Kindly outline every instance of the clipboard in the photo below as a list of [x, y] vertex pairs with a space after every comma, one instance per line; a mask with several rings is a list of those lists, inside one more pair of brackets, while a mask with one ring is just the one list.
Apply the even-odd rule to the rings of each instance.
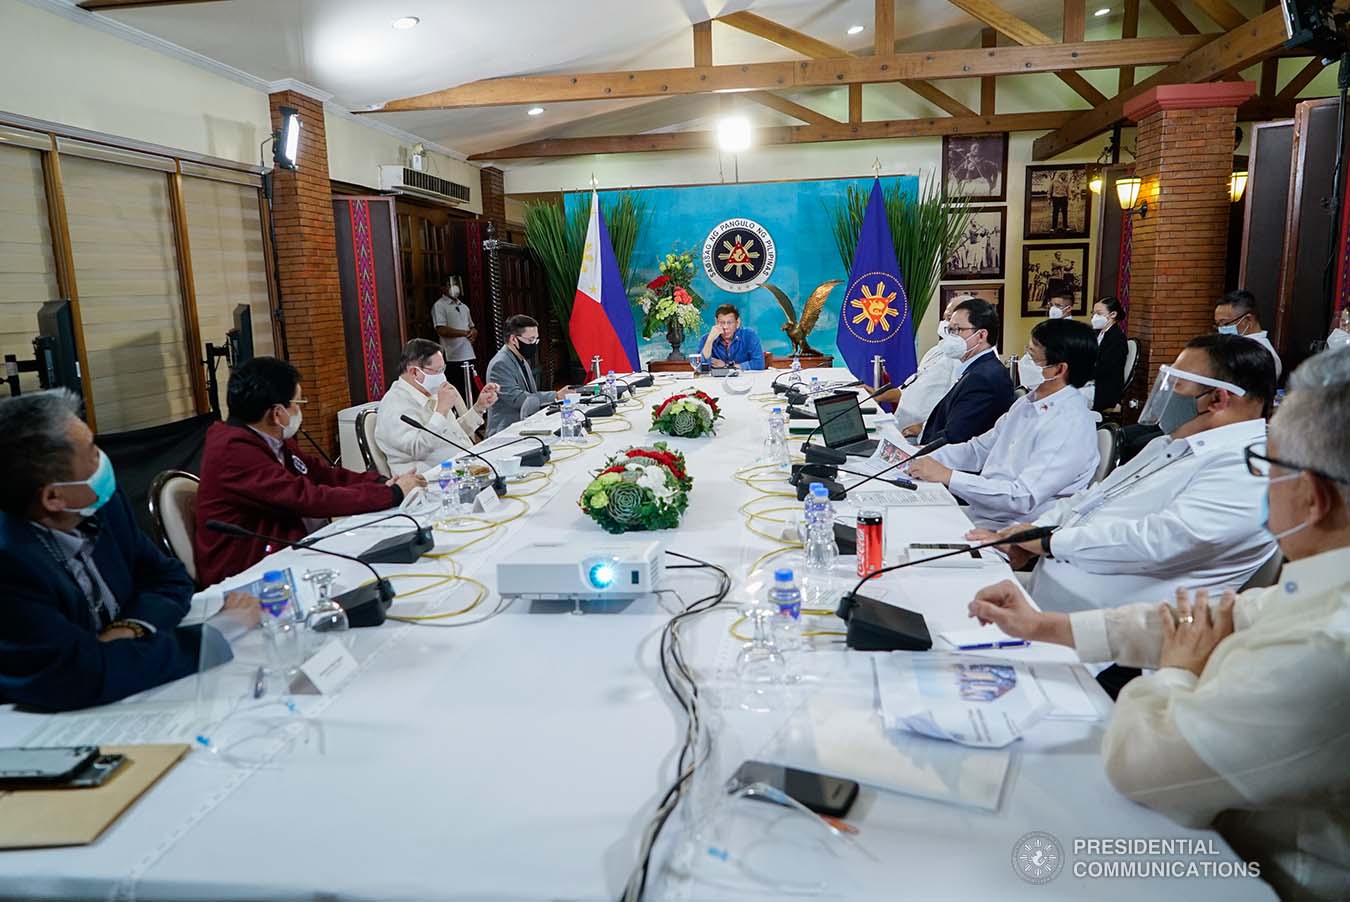
[[190, 746], [179, 743], [100, 747], [103, 754], [123, 754], [128, 760], [104, 785], [89, 788], [0, 791], [0, 850], [87, 845], [94, 842], [129, 808], [187, 754]]

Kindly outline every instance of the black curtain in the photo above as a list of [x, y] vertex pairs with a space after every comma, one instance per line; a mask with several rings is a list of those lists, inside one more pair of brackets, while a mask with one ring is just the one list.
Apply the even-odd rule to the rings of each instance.
[[150, 535], [154, 535], [147, 503], [150, 484], [160, 471], [175, 469], [198, 474], [207, 429], [220, 419], [214, 412], [172, 423], [128, 432], [97, 435], [97, 444], [111, 460], [116, 471], [118, 484], [135, 509], [139, 525]]

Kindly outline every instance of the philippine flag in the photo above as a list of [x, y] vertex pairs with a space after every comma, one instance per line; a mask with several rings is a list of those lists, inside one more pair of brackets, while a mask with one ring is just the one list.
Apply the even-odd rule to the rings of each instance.
[[640, 366], [634, 322], [614, 252], [601, 212], [597, 193], [593, 191], [589, 221], [583, 252], [580, 274], [569, 324], [570, 338], [582, 364], [589, 372], [592, 359], [598, 355], [601, 359], [601, 371], [636, 372]]

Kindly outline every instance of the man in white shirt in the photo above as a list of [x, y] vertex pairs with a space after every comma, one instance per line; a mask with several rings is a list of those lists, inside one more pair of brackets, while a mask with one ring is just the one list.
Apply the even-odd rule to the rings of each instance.
[[456, 275], [447, 279], [442, 296], [434, 303], [432, 312], [434, 325], [439, 338], [446, 366], [447, 379], [467, 398], [470, 394], [470, 378], [465, 374], [463, 363], [472, 363], [476, 357], [472, 343], [478, 335], [469, 308], [463, 301], [460, 280]]
[[388, 459], [391, 470], [397, 472], [414, 466], [420, 473], [462, 453], [449, 443], [404, 422], [402, 416], [410, 416], [428, 429], [466, 447], [473, 445], [472, 435], [484, 421], [484, 412], [496, 402], [497, 386], [491, 383], [484, 386], [472, 408], [467, 407], [456, 388], [446, 381], [446, 365], [441, 349], [437, 344], [424, 339], [413, 339], [402, 349], [401, 374], [380, 402], [375, 433], [376, 443]]
[[1016, 401], [988, 432], [962, 443], [947, 446], [909, 465], [909, 474], [919, 480], [945, 483], [954, 495], [969, 504], [968, 514], [977, 526], [995, 529], [1032, 519], [1046, 511], [1056, 499], [1065, 498], [1088, 486], [1099, 462], [1094, 415], [1080, 389], [1093, 373], [1097, 348], [1094, 332], [1088, 325], [1070, 320], [1045, 320], [1033, 328], [1026, 352], [1018, 363], [1021, 384], [1031, 391]]
[[[1057, 527], [1051, 538], [1010, 547], [1010, 561], [1016, 568], [1035, 555], [1041, 556], [1030, 576], [1028, 588], [1044, 608], [1063, 612], [1113, 606], [1167, 597], [1178, 587], [1233, 588], [1243, 585], [1276, 550], [1272, 535], [1252, 525], [1259, 523], [1264, 487], [1245, 476], [1244, 447], [1265, 437], [1264, 414], [1274, 395], [1274, 374], [1269, 355], [1252, 342], [1235, 336], [1208, 333], [1191, 340], [1172, 366], [1163, 368], [1139, 420], [1157, 423], [1165, 433], [1099, 483], [1057, 503], [1035, 520], [1035, 525]], [[978, 541], [995, 537], [989, 530], [976, 529], [967, 538]], [[1006, 534], [1030, 527], [1026, 524], [1013, 524]]]
[[1213, 319], [1216, 331], [1225, 334], [1233, 334], [1245, 336], [1261, 344], [1273, 358], [1277, 381], [1282, 371], [1282, 362], [1260, 321], [1256, 309], [1254, 295], [1248, 291], [1239, 289], [1227, 293], [1216, 302]]
[[959, 360], [943, 352], [941, 339], [947, 334], [949, 316], [956, 305], [975, 296], [964, 294], [950, 299], [938, 324], [938, 342], [923, 355], [914, 374], [898, 389], [879, 396], [877, 400], [884, 403], [896, 403], [895, 416], [896, 426], [902, 430], [916, 425], [920, 428], [937, 404], [951, 388], [956, 378], [955, 373]]
[[1350, 350], [1310, 357], [1292, 376], [1290, 394], [1270, 423], [1269, 442], [1250, 445], [1247, 480], [1260, 484], [1267, 501], [1264, 523], [1250, 522], [1249, 528], [1273, 531], [1287, 560], [1276, 586], [1223, 595], [1216, 606], [1205, 591], [1175, 593], [1175, 607], [1156, 602], [1068, 615], [1036, 611], [1013, 582], [1004, 582], [980, 591], [970, 606], [971, 615], [1015, 637], [1075, 647], [1082, 660], [1111, 659], [1157, 671], [1132, 681], [1121, 693], [1102, 743], [1107, 777], [1120, 792], [1188, 827], [1215, 826], [1241, 858], [1260, 864], [1260, 874], [1284, 899], [1350, 899], [1350, 692], [1350, 457]]

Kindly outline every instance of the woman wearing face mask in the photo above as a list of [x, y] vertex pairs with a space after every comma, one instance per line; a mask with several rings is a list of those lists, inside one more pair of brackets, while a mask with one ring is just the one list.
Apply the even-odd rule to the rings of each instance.
[[1119, 323], [1124, 314], [1123, 306], [1116, 297], [1109, 296], [1100, 299], [1094, 304], [1091, 324], [1097, 335], [1098, 354], [1089, 396], [1094, 410], [1100, 413], [1110, 410], [1119, 404], [1124, 388], [1124, 371], [1128, 348], [1126, 335]]
[[1291, 375], [1289, 394], [1270, 422], [1268, 438], [1247, 446], [1244, 479], [1262, 489], [1265, 514], [1250, 527], [1275, 536], [1286, 561], [1274, 585], [1235, 593], [1177, 590], [1172, 599], [1066, 614], [1035, 610], [1015, 583], [1005, 582], [981, 590], [969, 607], [971, 616], [997, 625], [1010, 636], [1073, 647], [1083, 661], [1112, 661], [1157, 671], [1131, 681], [1119, 695], [1101, 747], [1106, 775], [1119, 792], [1189, 827], [1215, 827], [1242, 860], [1260, 864], [1260, 875], [1284, 899], [1350, 899], [1350, 770], [1344, 765], [1350, 751], [1350, 465], [1350, 354], [1332, 353], [1310, 357]]

